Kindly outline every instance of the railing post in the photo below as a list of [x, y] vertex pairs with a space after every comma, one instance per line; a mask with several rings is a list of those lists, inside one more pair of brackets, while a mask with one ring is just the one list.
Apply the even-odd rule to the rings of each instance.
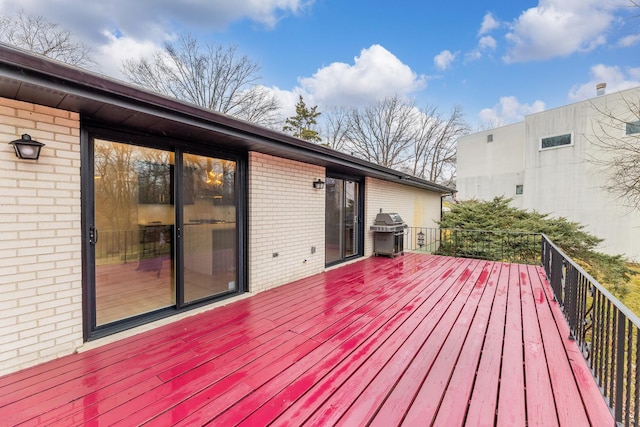
[[616, 324], [617, 328], [616, 345], [616, 359], [615, 382], [615, 398], [614, 395], [615, 405], [614, 413], [616, 422], [621, 423], [623, 414], [622, 408], [623, 404], [624, 369], [624, 360], [625, 356], [624, 351], [626, 318], [616, 307]]

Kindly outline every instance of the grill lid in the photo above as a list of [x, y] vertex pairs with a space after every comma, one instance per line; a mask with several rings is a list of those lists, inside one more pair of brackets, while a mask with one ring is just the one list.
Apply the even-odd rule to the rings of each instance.
[[403, 221], [399, 214], [395, 213], [381, 213], [383, 212], [377, 214], [374, 224], [370, 228], [371, 231], [382, 232], [399, 232], [404, 230], [407, 226]]
[[377, 214], [374, 225], [392, 225], [403, 224], [403, 221], [399, 214], [395, 213], [381, 213], [383, 212]]

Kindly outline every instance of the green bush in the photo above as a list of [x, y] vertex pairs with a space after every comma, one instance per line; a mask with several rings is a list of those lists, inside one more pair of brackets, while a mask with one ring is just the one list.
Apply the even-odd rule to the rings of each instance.
[[[598, 281], [609, 288], [616, 296], [624, 298], [628, 290], [629, 279], [635, 272], [626, 263], [621, 255], [609, 255], [596, 251], [596, 246], [603, 240], [586, 231], [584, 225], [569, 220], [563, 217], [553, 218], [546, 214], [516, 208], [510, 205], [511, 198], [497, 197], [490, 201], [469, 200], [452, 205], [449, 212], [445, 212], [439, 224], [441, 229], [449, 229], [543, 233]], [[489, 245], [476, 245], [484, 250], [476, 255], [485, 259], [500, 259], [497, 253], [486, 253], [485, 247], [493, 247]], [[464, 241], [455, 241], [456, 250], [466, 251], [473, 246], [466, 245]], [[530, 243], [525, 243], [531, 247], [526, 250], [540, 251]], [[442, 249], [452, 252], [451, 242]], [[465, 234], [466, 238], [473, 238], [473, 235]], [[466, 253], [467, 257], [475, 253]]]

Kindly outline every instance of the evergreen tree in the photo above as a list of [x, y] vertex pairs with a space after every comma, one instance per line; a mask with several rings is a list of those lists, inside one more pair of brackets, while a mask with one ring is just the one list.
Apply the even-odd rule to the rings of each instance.
[[298, 103], [296, 105], [296, 115], [286, 119], [286, 124], [283, 128], [283, 131], [301, 139], [312, 142], [320, 142], [321, 139], [317, 131], [313, 129], [317, 123], [316, 119], [321, 113], [317, 111], [317, 105], [309, 109], [304, 102], [302, 97], [300, 94]]
[[[633, 272], [628, 266], [621, 255], [607, 255], [594, 250], [602, 240], [586, 231], [585, 226], [562, 217], [553, 218], [546, 214], [516, 208], [510, 205], [511, 198], [497, 197], [489, 201], [468, 200], [452, 205], [451, 210], [445, 213], [439, 224], [442, 229], [453, 230], [448, 232], [453, 234], [457, 230], [506, 231], [529, 233], [543, 233], [553, 242], [597, 280], [611, 287], [615, 294], [622, 297], [628, 292], [627, 284]], [[449, 239], [441, 245], [440, 252], [444, 254], [457, 253], [465, 256], [496, 260], [501, 260], [500, 248], [506, 245], [521, 245], [516, 248], [518, 253], [525, 253], [534, 259], [539, 259], [539, 240], [524, 239], [520, 240], [516, 238], [505, 241], [503, 236], [484, 233], [461, 233], [454, 239]], [[469, 248], [483, 253], [464, 253]], [[477, 238], [486, 240], [478, 245]], [[469, 239], [477, 240], [472, 242], [465, 241]]]

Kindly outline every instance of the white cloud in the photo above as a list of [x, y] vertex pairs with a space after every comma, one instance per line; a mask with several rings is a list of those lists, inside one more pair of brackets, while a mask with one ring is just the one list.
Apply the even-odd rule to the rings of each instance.
[[470, 62], [478, 60], [483, 57], [483, 52], [490, 51], [495, 51], [497, 47], [497, 42], [493, 37], [489, 36], [484, 36], [479, 39], [477, 48], [465, 54], [465, 62]]
[[459, 53], [453, 53], [448, 50], [444, 50], [434, 57], [434, 62], [437, 67], [441, 70], [445, 70], [449, 68], [456, 57]]
[[478, 32], [479, 36], [490, 32], [497, 28], [499, 28], [500, 24], [494, 17], [491, 12], [487, 12], [483, 18], [480, 30]]
[[336, 62], [318, 70], [312, 77], [300, 78], [299, 82], [301, 87], [297, 89], [307, 100], [307, 94], [314, 103], [325, 106], [350, 105], [361, 105], [383, 97], [398, 94], [407, 94], [426, 88], [426, 76], [415, 74], [408, 65], [403, 63], [394, 55], [383, 47], [377, 44], [362, 50], [359, 57], [355, 57], [353, 64]]
[[105, 32], [104, 35], [108, 42], [98, 48], [96, 57], [109, 59], [102, 62], [100, 71], [104, 74], [123, 80], [127, 80], [121, 72], [121, 65], [125, 59], [137, 59], [145, 57], [149, 57], [157, 50], [162, 47], [150, 41], [138, 41], [130, 37], [123, 36], [117, 37], [111, 33]]
[[600, 0], [539, 0], [539, 6], [524, 11], [514, 23], [510, 31], [505, 37], [512, 45], [504, 57], [505, 62], [521, 62], [547, 59], [560, 56], [566, 56], [579, 51], [590, 51], [606, 42], [605, 33], [614, 20], [612, 3]]
[[479, 114], [482, 125], [481, 127], [487, 128], [500, 126], [511, 123], [522, 121], [526, 115], [528, 115], [545, 110], [545, 106], [544, 102], [537, 100], [530, 104], [521, 104], [515, 96], [507, 96], [501, 97], [499, 103], [493, 107], [481, 110]]
[[606, 92], [610, 93], [635, 87], [640, 86], [640, 67], [636, 68], [630, 68], [622, 69], [617, 66], [607, 66], [603, 64], [598, 64], [591, 67], [590, 74], [590, 78], [589, 82], [579, 85], [573, 86], [569, 92], [568, 98], [573, 101], [580, 101], [591, 98], [596, 97], [596, 85], [600, 83], [606, 83]]
[[491, 49], [491, 50], [495, 50], [497, 46], [497, 42], [496, 41], [493, 37], [489, 36], [484, 36], [482, 37], [481, 37], [478, 43], [478, 48], [482, 50]]
[[635, 34], [633, 35], [628, 35], [624, 37], [621, 38], [618, 42], [618, 46], [625, 47], [630, 47], [639, 43], [640, 41], [640, 34]]
[[180, 28], [188, 28], [192, 31], [205, 30], [223, 30], [232, 23], [245, 19], [251, 20], [268, 28], [274, 27], [280, 20], [289, 15], [299, 13], [314, 0], [235, 0], [231, 2], [226, 0], [154, 0], [152, 5], [147, 1], [116, 0], [104, 1], [69, 0], [3, 0], [0, 4], [3, 14], [11, 14], [23, 8], [27, 13], [44, 16], [48, 20], [71, 30], [76, 36], [89, 44], [97, 54], [96, 59], [101, 70], [106, 73], [110, 73], [121, 65], [113, 63], [114, 59], [106, 55], [113, 53], [119, 59], [125, 55], [127, 47], [133, 48], [131, 53], [146, 52], [151, 45], [160, 43]]

